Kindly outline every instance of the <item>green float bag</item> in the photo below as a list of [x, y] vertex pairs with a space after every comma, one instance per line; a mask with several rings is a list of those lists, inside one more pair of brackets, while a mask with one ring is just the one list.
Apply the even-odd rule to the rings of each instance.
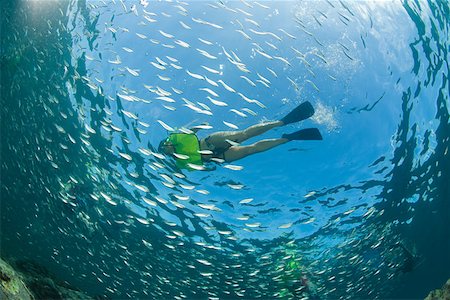
[[197, 136], [195, 134], [175, 133], [171, 133], [167, 140], [173, 144], [175, 149], [175, 153], [185, 155], [190, 157], [187, 159], [182, 159], [176, 158], [176, 163], [179, 168], [182, 169], [195, 170], [187, 164], [192, 164], [202, 166], [203, 164], [201, 155], [198, 151], [200, 150], [199, 143]]

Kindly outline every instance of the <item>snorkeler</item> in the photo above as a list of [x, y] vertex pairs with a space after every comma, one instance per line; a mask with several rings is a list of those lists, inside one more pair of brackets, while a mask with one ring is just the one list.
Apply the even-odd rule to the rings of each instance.
[[214, 133], [202, 139], [198, 139], [196, 133], [200, 128], [196, 127], [191, 129], [192, 133], [173, 133], [159, 143], [159, 152], [169, 155], [174, 157], [179, 168], [194, 169], [200, 169], [204, 162], [208, 162], [212, 161], [220, 163], [225, 162], [232, 162], [243, 158], [253, 154], [265, 151], [293, 140], [322, 140], [322, 136], [317, 128], [309, 128], [300, 130], [290, 134], [283, 134], [281, 138], [262, 140], [250, 145], [241, 146], [239, 144], [253, 137], [259, 136], [271, 129], [307, 119], [313, 115], [315, 111], [310, 102], [301, 103], [301, 104], [280, 120], [253, 125], [242, 131], [223, 131]]

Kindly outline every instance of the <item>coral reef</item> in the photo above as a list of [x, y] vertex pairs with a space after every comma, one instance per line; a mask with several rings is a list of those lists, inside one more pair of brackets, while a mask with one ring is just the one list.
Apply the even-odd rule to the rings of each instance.
[[27, 288], [22, 279], [20, 275], [8, 264], [4, 261], [0, 259], [0, 299], [18, 300], [22, 300], [34, 299], [34, 298]]
[[52, 276], [46, 268], [30, 260], [21, 260], [13, 262], [14, 270], [11, 265], [0, 259], [0, 299], [16, 300], [49, 299], [89, 299], [91, 298], [74, 288], [67, 283], [59, 280]]
[[428, 296], [424, 299], [427, 300], [450, 300], [450, 278], [444, 285], [441, 289], [438, 289], [430, 292]]

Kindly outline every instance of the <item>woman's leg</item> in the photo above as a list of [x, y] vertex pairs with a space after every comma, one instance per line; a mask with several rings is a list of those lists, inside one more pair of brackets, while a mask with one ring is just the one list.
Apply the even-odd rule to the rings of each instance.
[[218, 149], [226, 149], [230, 147], [230, 143], [226, 141], [227, 139], [235, 142], [240, 143], [248, 139], [262, 134], [266, 132], [271, 129], [284, 125], [284, 123], [280, 121], [275, 121], [271, 122], [267, 122], [251, 126], [244, 130], [240, 131], [223, 131], [214, 133], [210, 135], [206, 138], [207, 142], [213, 146]]
[[277, 146], [285, 143], [289, 141], [288, 139], [284, 138], [279, 138], [277, 139], [270, 139], [262, 140], [251, 145], [245, 146], [233, 146], [228, 149], [223, 155], [226, 162], [230, 162], [238, 160], [252, 154], [262, 152], [268, 150]]

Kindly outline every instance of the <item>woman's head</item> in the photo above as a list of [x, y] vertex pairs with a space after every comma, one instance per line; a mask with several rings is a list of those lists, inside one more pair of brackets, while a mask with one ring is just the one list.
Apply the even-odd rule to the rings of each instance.
[[163, 139], [159, 144], [158, 148], [158, 152], [167, 155], [171, 155], [175, 152], [175, 148], [173, 144], [168, 140], [170, 139]]

